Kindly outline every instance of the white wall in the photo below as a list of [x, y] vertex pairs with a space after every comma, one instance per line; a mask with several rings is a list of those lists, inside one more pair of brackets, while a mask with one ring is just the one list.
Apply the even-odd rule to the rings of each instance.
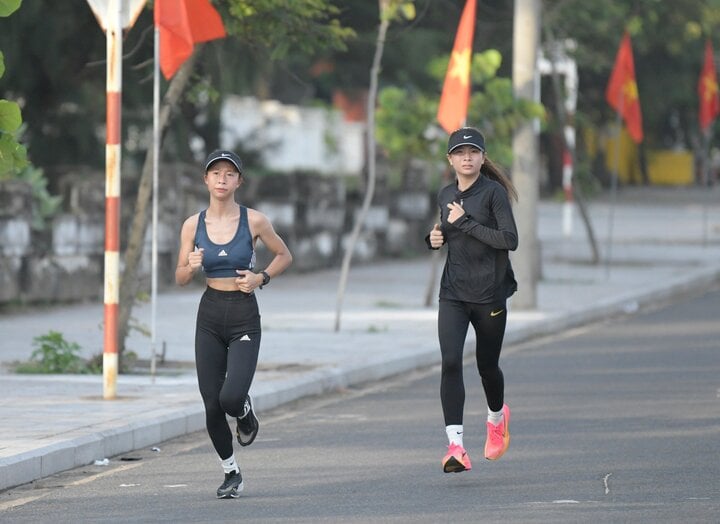
[[276, 101], [260, 101], [252, 97], [226, 96], [221, 111], [221, 133], [220, 140], [222, 148], [233, 149], [240, 143], [243, 149], [260, 150], [263, 165], [269, 169], [280, 172], [311, 171], [331, 175], [358, 176], [364, 167], [364, 143], [365, 123], [343, 121], [341, 112], [331, 109], [283, 105]]

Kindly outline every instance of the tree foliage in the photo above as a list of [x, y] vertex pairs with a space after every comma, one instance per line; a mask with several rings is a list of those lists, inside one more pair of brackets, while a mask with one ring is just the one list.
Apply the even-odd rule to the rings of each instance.
[[[52, 0], [35, 0], [24, 3], [0, 32], [0, 48], [14, 50], [4, 58], [8, 71], [0, 87], [4, 95], [20, 101], [27, 127], [23, 137], [33, 163], [44, 168], [52, 184], [67, 169], [79, 164], [102, 169], [105, 161], [104, 151], [106, 42], [104, 34], [86, 2], [59, 2]], [[325, 52], [326, 48], [342, 50], [345, 41], [353, 35], [352, 29], [338, 22], [338, 8], [326, 0], [215, 0], [214, 4], [222, 15], [229, 37], [209, 44], [194, 71], [193, 84], [178, 108], [165, 153], [174, 158], [194, 161], [192, 150], [187, 146], [193, 137], [199, 137], [211, 147], [216, 146], [220, 100], [213, 93], [258, 94], [265, 97], [271, 96], [276, 84], [288, 84], [293, 75], [275, 73], [287, 71], [284, 65], [309, 54]], [[125, 32], [123, 42], [122, 126], [124, 171], [137, 172], [146, 152], [151, 125], [153, 32], [152, 2], [149, 2], [132, 28]], [[2, 0], [4, 6], [20, 0]]]
[[[45, 229], [46, 222], [56, 211], [60, 204], [60, 197], [50, 195], [47, 186], [47, 180], [42, 169], [32, 166], [28, 161], [26, 148], [21, 142], [20, 138], [23, 131], [23, 123], [21, 109], [17, 102], [4, 99], [0, 99], [0, 180], [16, 179], [24, 181], [31, 187], [33, 213], [31, 227], [38, 231]], [[0, 0], [0, 17], [7, 17], [19, 9], [21, 5], [21, 0]], [[5, 65], [4, 54], [0, 50], [0, 78], [5, 74]]]
[[[545, 113], [542, 105], [528, 100], [514, 99], [511, 79], [497, 76], [502, 63], [502, 58], [498, 50], [490, 49], [473, 55], [471, 69], [472, 91], [467, 119], [469, 125], [477, 126], [485, 134], [492, 158], [504, 167], [512, 164], [512, 132], [522, 122], [534, 118], [544, 118]], [[401, 170], [406, 169], [412, 159], [438, 160], [442, 158], [447, 138], [445, 132], [440, 129], [436, 123], [439, 90], [429, 95], [424, 93], [395, 86], [388, 86], [381, 91], [377, 122], [378, 141], [386, 152], [390, 161]], [[430, 61], [427, 72], [440, 86], [448, 66], [449, 54]]]
[[391, 22], [398, 20], [412, 20], [415, 16], [415, 8], [412, 0], [379, 0], [379, 15], [380, 23], [377, 31], [376, 44], [370, 74], [367, 107], [367, 115], [366, 162], [368, 174], [366, 188], [361, 208], [357, 216], [346, 247], [342, 263], [337, 296], [335, 327], [335, 331], [340, 331], [342, 307], [347, 279], [355, 247], [372, 201], [376, 182], [376, 145], [375, 126], [376, 104], [382, 57], [385, 49], [386, 37]]
[[354, 31], [350, 28], [342, 25], [336, 17], [340, 9], [324, 0], [294, 0], [290, 3], [286, 0], [228, 0], [228, 9], [230, 17], [226, 19], [226, 30], [240, 41], [256, 50], [266, 50], [270, 61], [285, 58], [291, 51], [307, 54], [323, 49], [346, 49], [345, 40], [354, 35]]
[[[577, 48], [574, 54], [579, 66], [580, 86], [578, 110], [591, 125], [597, 126], [613, 120], [612, 112], [604, 101], [604, 93], [623, 31], [628, 30], [632, 39], [638, 89], [647, 144], [652, 147], [692, 147], [697, 133], [697, 83], [702, 63], [704, 41], [720, 30], [720, 0], [685, 0], [670, 2], [658, 0], [636, 0], [632, 2], [585, 2], [581, 0], [557, 0], [546, 2], [543, 22], [549, 24], [557, 39], [571, 38], [577, 42]], [[720, 47], [720, 40], [713, 42], [716, 50]]]
[[[374, 2], [360, 0], [212, 0], [225, 20], [231, 38], [209, 44], [194, 71], [194, 83], [177, 109], [163, 151], [164, 156], [193, 162], [196, 158], [188, 144], [199, 141], [209, 147], [217, 144], [220, 94], [231, 93], [278, 99], [288, 103], [331, 103], [334, 90], [365, 90], [375, 43], [378, 10]], [[614, 121], [603, 95], [622, 33], [627, 28], [632, 36], [647, 145], [654, 147], [691, 147], [697, 131], [697, 82], [705, 37], [717, 35], [720, 24], [720, 0], [649, 0], [590, 2], [579, 0], [543, 0], [542, 24], [551, 25], [556, 38], [575, 40], [580, 79], [577, 121], [596, 129]], [[105, 81], [105, 37], [85, 2], [27, 1], [8, 19], [0, 19], [0, 47], [5, 53], [0, 63], [6, 70], [0, 82], [1, 96], [22, 109], [24, 144], [33, 163], [44, 169], [53, 190], [57, 174], [78, 163], [101, 169], [104, 165]], [[465, 0], [415, 0], [416, 16], [412, 21], [392, 26], [384, 56], [379, 88], [394, 86], [414, 97], [431, 99], [439, 94], [438, 78], [428, 73], [428, 62], [449, 52]], [[123, 100], [124, 170], [136, 174], [143, 160], [151, 126], [152, 14], [150, 2], [133, 27], [124, 35]], [[477, 54], [494, 48], [505, 58], [496, 75], [500, 79], [511, 75], [513, 0], [482, 0], [478, 5], [474, 48]], [[3, 15], [19, 4], [21, 0], [0, 0]], [[11, 139], [4, 130], [3, 145]]]
[[[26, 150], [24, 146], [16, 139], [22, 123], [22, 117], [19, 105], [15, 102], [0, 98], [0, 180], [11, 176], [20, 169], [27, 165]], [[1, 0], [0, 5], [0, 17], [8, 17], [20, 7], [21, 0]], [[5, 61], [4, 54], [0, 50], [0, 79], [5, 74]]]

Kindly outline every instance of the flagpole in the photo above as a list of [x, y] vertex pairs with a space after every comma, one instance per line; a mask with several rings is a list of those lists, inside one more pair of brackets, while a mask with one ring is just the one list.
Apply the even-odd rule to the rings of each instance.
[[611, 175], [610, 200], [608, 214], [608, 246], [606, 260], [606, 278], [609, 279], [612, 254], [614, 220], [615, 204], [617, 196], [617, 180], [620, 167], [620, 151], [622, 135], [622, 122], [623, 100], [622, 92], [620, 92], [617, 115], [617, 123], [618, 137], [615, 155], [615, 168]]
[[160, 43], [159, 28], [155, 24], [154, 34], [153, 101], [153, 120], [152, 161], [153, 188], [152, 195], [152, 232], [151, 265], [151, 358], [150, 369], [151, 379], [154, 384], [156, 372], [156, 330], [157, 290], [157, 258], [158, 208], [158, 178], [160, 133], [159, 128], [160, 83], [159, 66], [159, 47]]
[[701, 135], [704, 139], [703, 150], [703, 170], [702, 177], [703, 193], [705, 193], [703, 200], [702, 213], [702, 244], [704, 248], [708, 245], [709, 230], [708, 207], [708, 199], [713, 197], [709, 190], [709, 172], [711, 159], [710, 158], [710, 146], [712, 138], [712, 125], [709, 125]]
[[704, 60], [698, 84], [699, 106], [699, 113], [698, 117], [700, 128], [702, 163], [701, 161], [702, 171], [701, 183], [707, 195], [703, 195], [702, 214], [702, 241], [703, 247], [707, 247], [709, 234], [708, 229], [708, 199], [713, 198], [709, 191], [710, 178], [711, 148], [714, 121], [720, 111], [720, 99], [718, 98], [717, 77], [711, 39], [708, 35], [705, 44]]

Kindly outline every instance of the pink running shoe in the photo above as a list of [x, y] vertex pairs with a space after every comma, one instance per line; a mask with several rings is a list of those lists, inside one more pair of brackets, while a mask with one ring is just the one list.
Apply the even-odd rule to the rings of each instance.
[[508, 406], [504, 404], [502, 409], [503, 415], [503, 419], [497, 426], [487, 421], [487, 438], [485, 448], [485, 458], [489, 460], [497, 460], [505, 453], [508, 448], [510, 440], [509, 424], [510, 420], [510, 411]]
[[468, 471], [471, 470], [471, 463], [468, 455], [464, 448], [456, 444], [450, 444], [448, 447], [448, 451], [442, 461], [443, 469], [444, 473]]

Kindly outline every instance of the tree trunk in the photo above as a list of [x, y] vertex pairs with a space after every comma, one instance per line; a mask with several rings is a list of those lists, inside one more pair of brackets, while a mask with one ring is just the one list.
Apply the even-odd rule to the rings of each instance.
[[352, 255], [371, 203], [374, 193], [376, 178], [375, 114], [375, 106], [376, 102], [381, 59], [383, 54], [386, 35], [390, 22], [390, 17], [385, 15], [387, 0], [380, 0], [380, 15], [381, 21], [376, 42], [376, 49], [371, 69], [369, 90], [367, 104], [367, 136], [366, 141], [368, 176], [366, 190], [361, 210], [357, 217], [343, 258], [337, 296], [336, 316], [334, 329], [337, 333], [340, 329], [341, 312]]
[[[129, 332], [129, 323], [131, 315], [140, 286], [138, 275], [138, 268], [143, 252], [143, 247], [149, 220], [149, 205], [152, 195], [153, 150], [151, 146], [147, 151], [142, 171], [135, 206], [135, 210], [125, 253], [125, 263], [119, 291], [119, 304], [120, 308], [118, 329], [119, 351], [121, 358], [125, 348], [125, 342]], [[159, 129], [162, 137], [168, 125], [172, 111], [176, 108], [189, 82], [197, 56], [201, 51], [202, 45], [198, 45], [192, 55], [185, 62], [170, 82], [168, 89], [163, 98], [159, 119]]]

